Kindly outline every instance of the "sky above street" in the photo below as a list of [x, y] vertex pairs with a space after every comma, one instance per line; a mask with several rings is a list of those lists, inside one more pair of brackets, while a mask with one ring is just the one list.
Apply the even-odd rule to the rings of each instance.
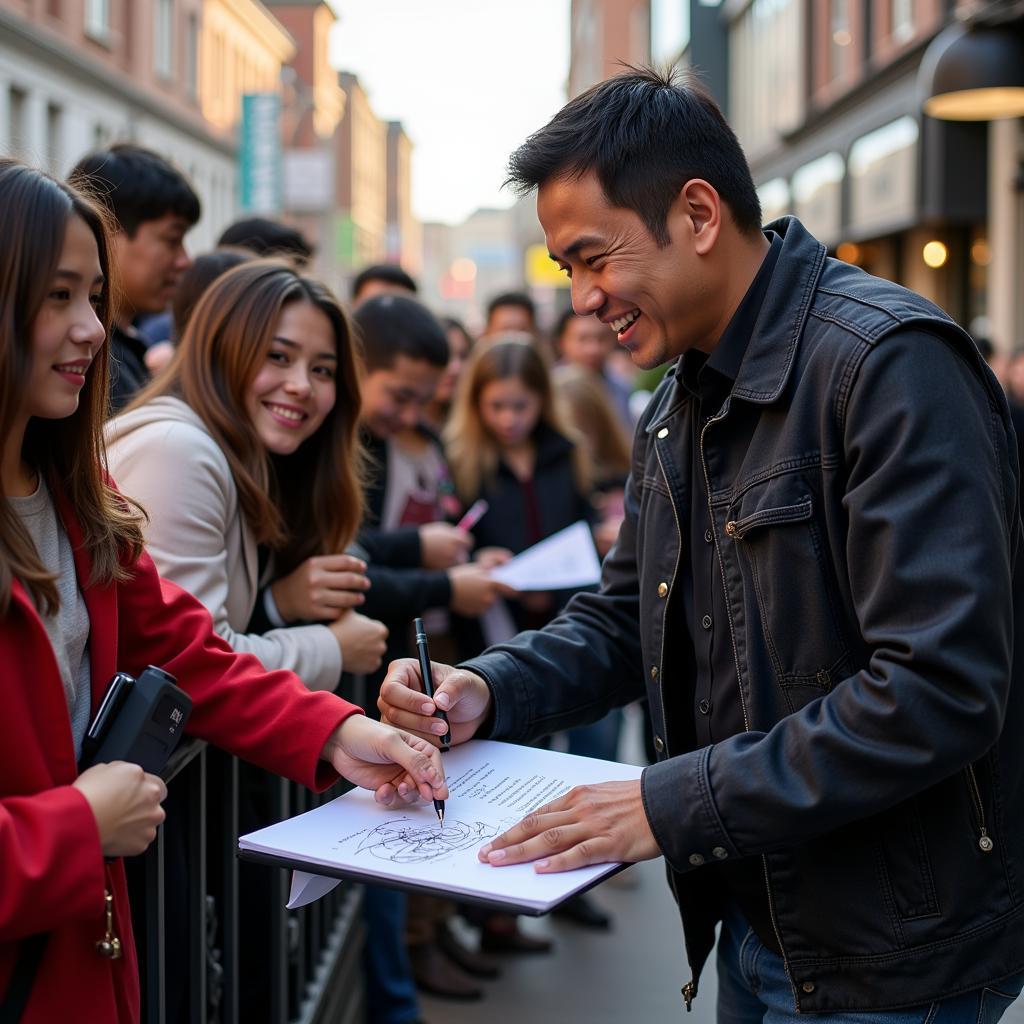
[[569, 0], [378, 0], [329, 0], [340, 19], [331, 38], [331, 61], [336, 68], [357, 73], [379, 118], [402, 121], [414, 144], [413, 210], [421, 220], [458, 223], [479, 207], [507, 207], [515, 197], [501, 188], [508, 156], [531, 132], [541, 127], [566, 101], [569, 54]]

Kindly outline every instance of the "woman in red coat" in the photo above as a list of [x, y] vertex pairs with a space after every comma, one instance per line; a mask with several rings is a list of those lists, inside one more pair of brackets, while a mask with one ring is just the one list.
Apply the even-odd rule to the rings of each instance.
[[[77, 771], [83, 732], [115, 670], [137, 674], [152, 663], [175, 675], [195, 703], [188, 731], [256, 764], [320, 790], [341, 774], [388, 802], [447, 796], [440, 763], [433, 746], [356, 714], [359, 709], [326, 692], [310, 693], [291, 672], [266, 672], [255, 658], [235, 654], [213, 631], [209, 613], [192, 596], [160, 578], [142, 547], [139, 510], [116, 492], [101, 470], [101, 426], [107, 402], [110, 267], [103, 219], [92, 204], [68, 186], [12, 160], [0, 160], [0, 481], [0, 850], [0, 1017], [17, 984], [11, 980], [26, 940], [39, 933], [48, 936], [22, 1019], [27, 1024], [60, 1021], [136, 1021], [139, 1014], [139, 987], [122, 861], [148, 847], [162, 818], [163, 781], [124, 762]], [[125, 952], [120, 959], [105, 959], [96, 948], [105, 933], [107, 896], [113, 901], [113, 929]]]

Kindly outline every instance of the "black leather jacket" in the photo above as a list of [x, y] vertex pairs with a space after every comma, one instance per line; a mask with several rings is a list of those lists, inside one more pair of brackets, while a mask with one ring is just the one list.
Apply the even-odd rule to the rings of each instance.
[[701, 449], [747, 732], [695, 750], [687, 633], [677, 589], [688, 532], [688, 507], [675, 462], [690, 440], [681, 426], [688, 395], [670, 373], [638, 426], [623, 529], [606, 561], [600, 593], [577, 596], [558, 620], [467, 663], [487, 679], [496, 697], [493, 736], [520, 741], [588, 720], [647, 691], [660, 760], [644, 772], [642, 798], [681, 909], [692, 979], [683, 990], [688, 1002], [713, 941], [720, 899], [701, 865], [743, 856], [762, 857], [774, 924], [800, 1011], [874, 1010], [919, 1004], [1024, 970], [1024, 692], [1018, 684], [1022, 645], [1013, 646], [1023, 606], [1016, 448], [1004, 397], [967, 335], [927, 300], [833, 260], [795, 219], [771, 225], [785, 238], [783, 249], [732, 395], [702, 431]]

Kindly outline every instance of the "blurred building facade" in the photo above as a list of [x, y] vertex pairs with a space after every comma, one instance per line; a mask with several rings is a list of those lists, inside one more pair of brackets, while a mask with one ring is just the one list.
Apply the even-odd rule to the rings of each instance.
[[[0, 0], [0, 152], [18, 156], [62, 176], [90, 149], [126, 140], [154, 149], [175, 163], [192, 181], [203, 202], [203, 217], [188, 239], [194, 252], [211, 248], [223, 227], [240, 215], [258, 213], [295, 223], [316, 246], [315, 273], [342, 291], [351, 275], [366, 263], [394, 259], [418, 274], [422, 264], [422, 233], [411, 206], [413, 144], [398, 122], [389, 125], [377, 116], [356, 77], [336, 71], [329, 62], [329, 38], [338, 18], [324, 0]], [[253, 203], [247, 175], [252, 152], [258, 149], [274, 180]], [[245, 114], [250, 100], [267, 101], [261, 124]]]
[[572, 0], [570, 33], [571, 45], [568, 89], [570, 98], [621, 70], [621, 63], [636, 64], [646, 62], [650, 55], [650, 0]]
[[191, 178], [203, 200], [204, 214], [193, 244], [208, 245], [234, 213], [236, 188], [235, 144], [204, 116], [201, 97], [201, 62], [202, 0], [0, 0], [0, 151], [26, 159], [62, 177], [88, 151], [118, 141], [130, 141], [152, 148], [175, 162]]
[[728, 0], [711, 6], [701, 0], [654, 0], [652, 39], [654, 54], [692, 67], [725, 110], [747, 154], [767, 221], [786, 212], [796, 214], [833, 254], [907, 286], [937, 302], [964, 325], [1006, 349], [1024, 344], [1024, 331], [1018, 281], [1021, 269], [1020, 122], [941, 122], [923, 115], [917, 79], [923, 53], [936, 34], [958, 14], [949, 0]]

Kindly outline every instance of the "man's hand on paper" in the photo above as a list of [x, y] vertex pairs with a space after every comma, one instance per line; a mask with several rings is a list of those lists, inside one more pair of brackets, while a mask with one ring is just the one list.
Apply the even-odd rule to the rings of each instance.
[[589, 865], [614, 862], [636, 862], [661, 856], [644, 810], [639, 779], [577, 786], [564, 796], [537, 809], [512, 828], [487, 844], [477, 853], [480, 861], [496, 866], [533, 862], [538, 873], [562, 872]]
[[374, 790], [376, 801], [389, 806], [418, 800], [447, 799], [448, 793], [439, 751], [425, 740], [359, 715], [352, 715], [338, 727], [328, 740], [321, 755], [344, 777], [362, 788]]
[[435, 662], [431, 662], [434, 680], [434, 700], [425, 697], [418, 662], [414, 659], [401, 659], [390, 663], [377, 703], [383, 721], [438, 745], [447, 728], [444, 722], [432, 717], [437, 707], [446, 712], [451, 730], [451, 744], [455, 745], [472, 738], [489, 713], [492, 699], [489, 689], [482, 678], [470, 672]]

